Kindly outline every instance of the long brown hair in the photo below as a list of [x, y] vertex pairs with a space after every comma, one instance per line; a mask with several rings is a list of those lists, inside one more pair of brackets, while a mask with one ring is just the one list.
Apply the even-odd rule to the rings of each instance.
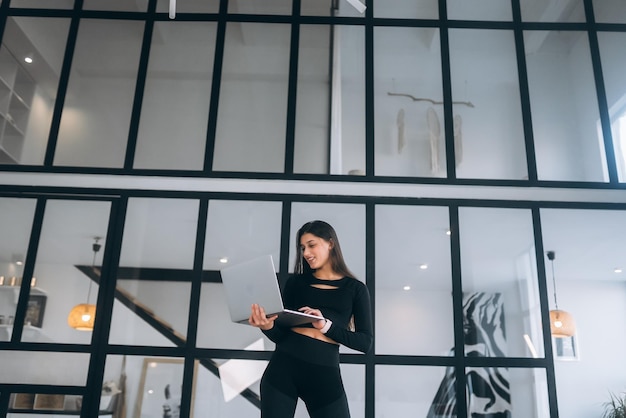
[[310, 233], [328, 242], [332, 243], [329, 256], [332, 268], [335, 273], [353, 278], [355, 278], [354, 274], [350, 271], [345, 262], [343, 256], [337, 235], [333, 227], [329, 224], [320, 220], [315, 220], [306, 223], [299, 229], [296, 235], [296, 257], [294, 271], [295, 274], [309, 273], [313, 271], [309, 265], [304, 259], [300, 241], [303, 234]]

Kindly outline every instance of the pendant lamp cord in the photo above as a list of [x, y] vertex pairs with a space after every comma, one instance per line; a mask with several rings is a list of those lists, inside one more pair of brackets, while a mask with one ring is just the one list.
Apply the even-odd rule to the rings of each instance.
[[[98, 243], [100, 239], [100, 237], [94, 237], [95, 241], [92, 247], [94, 253], [92, 263], [92, 271], [96, 270], [95, 269], [96, 255], [99, 250], [100, 250], [101, 246], [102, 245]], [[93, 279], [91, 279], [89, 283], [88, 295], [87, 302], [89, 305], [91, 291], [92, 287]]]
[[548, 251], [547, 254], [548, 257], [551, 262], [551, 266], [553, 283], [554, 298], [555, 304], [555, 309], [558, 310], [557, 295], [556, 282], [555, 278], [554, 265], [555, 254], [554, 251]]

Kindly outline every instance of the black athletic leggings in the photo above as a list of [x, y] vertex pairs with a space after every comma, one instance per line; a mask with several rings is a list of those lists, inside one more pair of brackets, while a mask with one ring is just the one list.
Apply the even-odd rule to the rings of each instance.
[[261, 418], [293, 418], [299, 397], [303, 400], [311, 418], [350, 418], [347, 400], [340, 373], [337, 346], [294, 333], [294, 336], [290, 336], [288, 346], [300, 348], [294, 356], [289, 348], [286, 352], [279, 347], [274, 353], [261, 381]]

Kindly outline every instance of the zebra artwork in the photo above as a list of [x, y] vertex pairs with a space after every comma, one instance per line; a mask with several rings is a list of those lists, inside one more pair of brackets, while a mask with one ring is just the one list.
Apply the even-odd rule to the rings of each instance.
[[[503, 304], [501, 294], [495, 293], [476, 292], [463, 295], [464, 345], [465, 357], [502, 357], [506, 355], [506, 345]], [[508, 369], [495, 367], [484, 368], [478, 367], [467, 367], [466, 372], [467, 416], [473, 418], [511, 418], [511, 404]], [[457, 418], [457, 413], [455, 382], [455, 371], [454, 367], [448, 367], [428, 412], [427, 418]]]

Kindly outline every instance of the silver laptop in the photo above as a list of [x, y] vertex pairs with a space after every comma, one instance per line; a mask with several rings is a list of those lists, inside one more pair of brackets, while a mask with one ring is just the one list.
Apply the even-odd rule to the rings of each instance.
[[247, 324], [251, 311], [251, 305], [255, 303], [263, 307], [268, 317], [278, 315], [276, 321], [282, 325], [293, 326], [312, 322], [324, 318], [284, 308], [272, 257], [271, 255], [267, 255], [226, 267], [220, 270], [222, 280], [227, 298], [231, 319], [234, 322]]

